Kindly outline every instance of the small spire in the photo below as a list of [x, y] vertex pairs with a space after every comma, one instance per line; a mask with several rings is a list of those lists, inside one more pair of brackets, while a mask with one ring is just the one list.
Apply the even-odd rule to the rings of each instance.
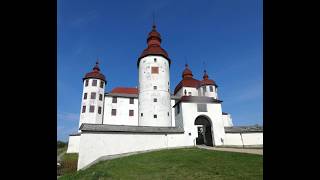
[[188, 64], [186, 62], [185, 67], [185, 68], [189, 68]]
[[153, 12], [153, 23], [152, 28], [155, 29], [156, 29], [155, 20], [155, 12]]
[[99, 64], [99, 59], [97, 57], [96, 63], [93, 69], [95, 71], [100, 71]]
[[204, 79], [208, 79], [209, 77], [206, 70], [204, 70], [203, 80]]

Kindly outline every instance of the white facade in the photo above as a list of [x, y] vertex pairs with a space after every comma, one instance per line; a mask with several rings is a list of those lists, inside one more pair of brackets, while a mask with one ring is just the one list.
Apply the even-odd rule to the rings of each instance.
[[67, 153], [78, 153], [79, 151], [80, 139], [80, 135], [71, 135], [70, 137], [69, 135], [69, 140], [68, 144]]
[[171, 99], [170, 92], [169, 61], [161, 56], [154, 56], [150, 55], [141, 59], [139, 65], [139, 126], [171, 126], [171, 114], [172, 116], [171, 107]]
[[233, 126], [232, 119], [230, 114], [222, 114], [222, 118], [224, 123], [224, 127], [232, 127]]
[[183, 126], [185, 131], [192, 134], [191, 135], [195, 140], [198, 136], [197, 127], [195, 124], [196, 117], [203, 116], [207, 118], [211, 121], [212, 132], [212, 136], [213, 144], [216, 146], [222, 145], [221, 138], [223, 139], [225, 135], [224, 129], [224, 125], [221, 117], [222, 113], [221, 108], [221, 104], [206, 104], [207, 106], [207, 112], [198, 112], [197, 109], [197, 104], [199, 103], [181, 103], [181, 107], [180, 105], [182, 116], [181, 114], [180, 118], [182, 117]]
[[181, 97], [181, 96], [185, 96], [185, 92], [186, 92], [186, 96], [199, 96], [198, 90], [197, 88], [189, 87], [182, 87], [176, 94], [176, 96]]
[[[104, 107], [105, 107], [104, 111], [103, 124], [122, 125], [133, 125], [137, 126], [138, 124], [138, 99], [135, 97], [131, 97], [111, 96], [105, 96], [105, 100]], [[112, 115], [112, 110], [116, 111], [116, 115]], [[130, 99], [133, 99], [133, 104], [130, 104]], [[130, 111], [132, 111], [134, 116], [130, 116]], [[116, 97], [116, 102], [113, 102], [113, 98], [114, 100]]]
[[[79, 127], [80, 127], [82, 123], [102, 124], [100, 123], [102, 123], [103, 113], [102, 113], [104, 106], [103, 107], [105, 82], [103, 80], [92, 78], [88, 79], [83, 80], [83, 86], [82, 101], [81, 105], [80, 116]], [[91, 111], [93, 106], [93, 112], [89, 112]], [[102, 83], [102, 86], [100, 86], [100, 83]], [[100, 107], [101, 111], [98, 111]]]
[[216, 99], [218, 99], [217, 91], [218, 89], [216, 86], [212, 85], [204, 85], [206, 86], [202, 86], [198, 88], [198, 92], [199, 96], [203, 96], [212, 97]]

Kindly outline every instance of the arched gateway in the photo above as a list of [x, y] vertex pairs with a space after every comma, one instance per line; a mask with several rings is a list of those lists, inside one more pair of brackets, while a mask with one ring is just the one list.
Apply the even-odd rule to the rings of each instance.
[[196, 143], [197, 145], [204, 144], [208, 146], [213, 146], [212, 131], [212, 125], [211, 120], [207, 117], [202, 115], [197, 117], [194, 124], [197, 126], [198, 134], [198, 138], [196, 139]]

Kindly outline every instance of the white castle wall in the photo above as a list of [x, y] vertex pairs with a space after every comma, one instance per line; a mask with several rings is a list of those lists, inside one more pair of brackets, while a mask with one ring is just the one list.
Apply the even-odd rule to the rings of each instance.
[[81, 140], [80, 144], [78, 164], [78, 170], [83, 168], [87, 166], [99, 158], [103, 156], [114, 155], [132, 152], [149, 150], [167, 148], [171, 147], [194, 146], [194, 143], [191, 137], [186, 134], [174, 134], [154, 133], [83, 133], [81, 136]]
[[68, 146], [67, 151], [67, 153], [78, 153], [79, 151], [80, 135], [71, 135], [73, 136], [69, 136]]
[[[134, 97], [134, 104], [130, 104], [130, 98], [128, 97], [117, 97], [117, 103], [112, 103], [112, 97], [110, 96], [106, 96], [105, 99], [104, 107], [104, 111], [103, 124], [122, 125], [132, 125], [137, 126], [138, 124], [138, 99]], [[111, 109], [116, 109], [116, 116], [112, 116], [111, 111], [113, 110]], [[129, 116], [129, 110], [134, 110], [134, 116]]]
[[263, 132], [254, 132], [250, 133], [225, 133], [224, 145], [227, 146], [263, 146]]
[[[166, 59], [160, 56], [148, 56], [140, 59], [139, 70], [139, 126], [171, 126], [171, 115], [172, 111], [170, 106], [171, 104], [170, 90], [169, 63]], [[151, 71], [152, 67], [159, 67], [159, 74], [152, 74]], [[153, 102], [154, 98], [156, 98], [158, 102]], [[154, 115], [157, 115], [157, 118], [154, 118]], [[154, 86], [158, 87], [154, 90]], [[141, 117], [141, 112], [143, 114]]]
[[242, 139], [240, 133], [225, 133], [224, 144], [224, 145], [229, 146], [243, 146]]
[[[82, 123], [91, 123], [100, 124], [102, 123], [103, 111], [103, 104], [104, 98], [101, 99], [103, 100], [99, 100], [99, 94], [102, 94], [102, 97], [104, 97], [104, 93], [105, 83], [103, 87], [104, 88], [100, 88], [100, 81], [102, 80], [96, 79], [89, 79], [88, 78], [89, 82], [88, 86], [85, 86], [85, 81], [83, 81], [83, 86], [82, 101], [80, 111], [80, 116], [79, 127], [80, 127]], [[91, 99], [91, 92], [96, 92], [96, 99]], [[90, 106], [92, 106], [90, 105], [95, 106], [94, 112], [89, 112]], [[92, 82], [93, 80], [97, 80], [97, 86], [92, 86]], [[86, 109], [85, 113], [82, 113], [82, 107], [86, 105]], [[100, 106], [102, 110], [100, 115], [99, 113], [98, 115], [98, 107]], [[87, 99], [84, 99], [84, 93], [87, 93]]]
[[263, 145], [263, 133], [261, 132], [257, 133], [244, 133], [242, 134], [243, 142], [245, 146], [259, 145]]

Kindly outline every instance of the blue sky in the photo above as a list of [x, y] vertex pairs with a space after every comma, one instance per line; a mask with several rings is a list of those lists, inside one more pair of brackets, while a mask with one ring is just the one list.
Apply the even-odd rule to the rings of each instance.
[[219, 98], [223, 101], [222, 105], [223, 111], [231, 113], [235, 125], [250, 125], [263, 123], [262, 88], [263, 83], [262, 68], [262, 42], [262, 0], [161, 0], [116, 0], [112, 1], [94, 0], [58, 0], [58, 60], [57, 94], [58, 112], [57, 127], [59, 140], [68, 140], [68, 134], [76, 132], [78, 127], [82, 90], [82, 78], [87, 72], [91, 71], [98, 56], [100, 60], [100, 67], [108, 81], [106, 92], [111, 91], [115, 87], [120, 86], [135, 87], [138, 83], [137, 59], [146, 46], [146, 38], [151, 29], [153, 12], [155, 12], [155, 18], [157, 29], [162, 35], [162, 46], [168, 53], [172, 61], [170, 72], [171, 84], [171, 93], [181, 79], [181, 74], [187, 61], [196, 79], [202, 79], [204, 67], [206, 68], [210, 79], [214, 79], [219, 86]]

